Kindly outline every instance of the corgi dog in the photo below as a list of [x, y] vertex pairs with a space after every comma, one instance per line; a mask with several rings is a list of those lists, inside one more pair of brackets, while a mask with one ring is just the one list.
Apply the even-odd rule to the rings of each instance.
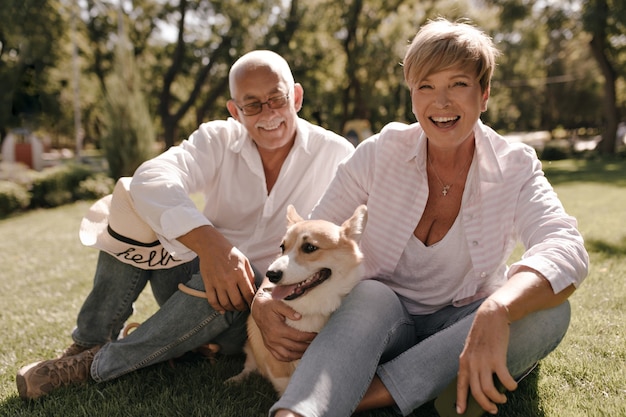
[[[324, 220], [304, 220], [296, 211], [294, 207], [290, 205], [287, 210], [288, 228], [281, 245], [282, 254], [269, 266], [266, 276], [273, 285], [270, 289], [272, 298], [281, 300], [290, 306], [302, 316], [297, 321], [287, 320], [287, 324], [302, 331], [311, 332], [319, 332], [329, 319], [331, 315], [340, 305], [342, 300], [362, 278], [362, 264], [363, 256], [358, 244], [367, 220], [367, 210], [365, 205], [359, 206], [350, 218], [340, 226]], [[251, 315], [247, 322], [248, 337], [244, 350], [246, 357], [243, 371], [226, 382], [240, 382], [252, 372], [256, 371], [271, 382], [279, 396], [283, 394], [299, 360], [288, 362], [278, 361], [264, 345], [260, 331]]]

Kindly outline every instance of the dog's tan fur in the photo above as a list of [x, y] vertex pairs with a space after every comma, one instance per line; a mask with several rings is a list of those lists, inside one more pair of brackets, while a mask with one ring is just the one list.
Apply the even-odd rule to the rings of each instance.
[[[356, 209], [352, 217], [339, 226], [327, 221], [317, 220], [303, 220], [293, 207], [289, 206], [287, 212], [288, 228], [282, 243], [283, 254], [270, 265], [267, 276], [276, 284], [272, 289], [272, 297], [281, 299], [302, 315], [301, 319], [295, 321], [287, 320], [287, 324], [302, 331], [319, 332], [344, 298], [362, 277], [361, 265], [363, 257], [358, 245], [367, 217], [367, 208], [363, 205]], [[240, 381], [253, 371], [257, 371], [271, 382], [279, 395], [282, 395], [299, 361], [285, 362], [277, 360], [264, 345], [260, 330], [251, 315], [247, 321], [248, 331], [248, 339], [245, 347], [246, 359], [243, 371], [227, 381]], [[325, 269], [330, 270], [330, 277], [316, 286], [305, 290], [296, 298], [290, 300], [284, 298], [293, 292], [295, 284], [304, 282]]]

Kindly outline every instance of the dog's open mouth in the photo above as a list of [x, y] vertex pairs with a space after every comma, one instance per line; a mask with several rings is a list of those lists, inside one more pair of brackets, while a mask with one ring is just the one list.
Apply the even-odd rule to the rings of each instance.
[[324, 268], [319, 271], [300, 283], [289, 285], [278, 285], [272, 289], [272, 296], [274, 299], [293, 300], [305, 294], [309, 290], [321, 284], [331, 276], [331, 270], [327, 268]]

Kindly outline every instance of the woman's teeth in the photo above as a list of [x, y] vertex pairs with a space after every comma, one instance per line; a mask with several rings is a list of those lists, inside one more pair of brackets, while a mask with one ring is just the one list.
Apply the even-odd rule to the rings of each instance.
[[434, 117], [431, 119], [435, 122], [440, 123], [446, 123], [448, 122], [457, 120], [458, 117]]

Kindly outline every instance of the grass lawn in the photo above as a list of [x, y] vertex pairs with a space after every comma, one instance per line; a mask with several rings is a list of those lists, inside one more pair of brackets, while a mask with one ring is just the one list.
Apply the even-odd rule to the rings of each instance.
[[[71, 343], [70, 335], [79, 308], [90, 289], [97, 255], [95, 250], [82, 247], [78, 239], [78, 226], [90, 203], [80, 202], [55, 209], [33, 211], [0, 221], [0, 407], [0, 416], [204, 416], [208, 417], [265, 416], [275, 397], [270, 384], [255, 376], [242, 385], [225, 387], [221, 382], [240, 371], [243, 357], [220, 358], [215, 365], [191, 355], [172, 364], [162, 364], [142, 370], [109, 383], [86, 385], [59, 390], [42, 400], [25, 402], [18, 398], [15, 383], [15, 373], [21, 366], [36, 360], [54, 357]], [[582, 286], [571, 298], [573, 316], [569, 332], [559, 347], [512, 393], [498, 415], [508, 417], [551, 417], [626, 416], [626, 210], [626, 161], [567, 161], [544, 163], [547, 175], [552, 181], [568, 212], [577, 217], [591, 257], [590, 274]], [[148, 287], [136, 304], [136, 312], [131, 320], [142, 321], [156, 309]], [[413, 417], [436, 416], [431, 403], [412, 413]], [[366, 417], [395, 416], [390, 409], [361, 414]]]

